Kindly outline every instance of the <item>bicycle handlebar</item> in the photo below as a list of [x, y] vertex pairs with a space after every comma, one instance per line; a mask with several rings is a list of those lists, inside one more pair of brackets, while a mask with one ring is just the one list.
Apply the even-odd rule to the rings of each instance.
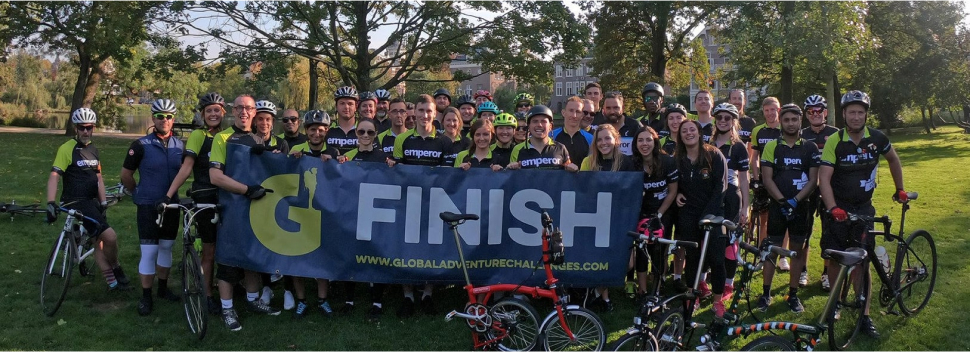
[[739, 242], [740, 248], [748, 252], [758, 256], [762, 256], [768, 252], [776, 254], [780, 256], [790, 258], [795, 256], [798, 254], [794, 251], [790, 251], [782, 247], [772, 245], [768, 245], [766, 250], [763, 251], [750, 244], [743, 242]]
[[696, 242], [686, 241], [670, 240], [655, 236], [650, 236], [642, 234], [634, 231], [630, 231], [626, 234], [638, 241], [645, 241], [649, 243], [653, 243], [654, 242], [682, 247], [698, 248], [698, 245]]
[[164, 203], [159, 204], [157, 208], [159, 214], [156, 219], [156, 223], [160, 228], [164, 221], [165, 209], [180, 209], [188, 213], [193, 212], [197, 213], [207, 209], [215, 209], [215, 213], [211, 223], [216, 225], [219, 221], [219, 210], [222, 207], [218, 204], [204, 203], [196, 203], [190, 199], [182, 201], [181, 203], [172, 203], [168, 204]]

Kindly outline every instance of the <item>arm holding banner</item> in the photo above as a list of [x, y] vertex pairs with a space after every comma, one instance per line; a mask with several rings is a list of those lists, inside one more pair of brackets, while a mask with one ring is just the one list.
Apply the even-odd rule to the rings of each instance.
[[216, 168], [210, 168], [209, 172], [212, 184], [233, 193], [244, 194], [247, 192], [248, 186], [237, 181], [224, 174], [223, 170]]

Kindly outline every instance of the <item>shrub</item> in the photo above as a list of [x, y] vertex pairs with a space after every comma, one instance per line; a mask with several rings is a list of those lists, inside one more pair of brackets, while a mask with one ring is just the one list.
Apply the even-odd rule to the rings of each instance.
[[22, 127], [39, 128], [47, 128], [47, 124], [39, 120], [27, 117], [17, 117], [10, 121], [9, 125], [12, 126]]

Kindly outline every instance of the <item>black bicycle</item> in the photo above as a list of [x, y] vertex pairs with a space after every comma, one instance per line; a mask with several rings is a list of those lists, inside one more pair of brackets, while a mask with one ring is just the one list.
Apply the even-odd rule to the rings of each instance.
[[25, 206], [16, 204], [16, 201], [12, 201], [12, 202], [8, 204], [0, 202], [0, 213], [5, 213], [10, 214], [11, 220], [18, 215], [22, 215], [33, 216], [39, 214], [46, 214], [46, 208], [42, 208], [39, 203], [30, 204]]

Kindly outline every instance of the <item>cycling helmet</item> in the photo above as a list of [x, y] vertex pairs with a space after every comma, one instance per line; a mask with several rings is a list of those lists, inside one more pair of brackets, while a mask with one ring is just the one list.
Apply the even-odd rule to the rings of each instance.
[[533, 105], [534, 103], [534, 98], [531, 94], [527, 93], [520, 93], [514, 98], [518, 105], [518, 103], [528, 103], [529, 105]]
[[644, 87], [641, 93], [641, 96], [645, 95], [649, 92], [657, 92], [662, 98], [664, 95], [664, 91], [663, 86], [659, 84], [654, 82], [648, 82]]
[[217, 93], [211, 92], [199, 98], [198, 106], [199, 110], [203, 110], [210, 105], [219, 105], [224, 107], [225, 101], [223, 97]]
[[476, 99], [480, 97], [484, 97], [489, 100], [487, 101], [492, 101], [492, 96], [489, 91], [483, 90], [479, 90], [474, 94], [474, 98]]
[[720, 112], [726, 112], [730, 113], [736, 120], [739, 116], [738, 112], [737, 107], [732, 104], [728, 103], [720, 103], [712, 110], [712, 115], [716, 115]]
[[802, 115], [802, 110], [798, 105], [793, 103], [789, 103], [782, 106], [780, 111], [779, 113], [779, 117], [783, 116], [786, 113], [795, 113], [800, 116]]
[[513, 116], [516, 118], [516, 122], [527, 119], [528, 115], [526, 112], [515, 112]]
[[637, 227], [637, 232], [649, 236], [655, 236], [659, 238], [664, 238], [664, 229], [662, 223], [659, 218], [654, 217], [652, 218], [645, 218], [640, 220]]
[[544, 105], [536, 105], [529, 110], [528, 114], [527, 123], [531, 123], [532, 117], [544, 115], [548, 117], [551, 123], [553, 118], [553, 114], [551, 110]]
[[841, 101], [840, 107], [843, 109], [850, 104], [857, 103], [862, 104], [868, 112], [870, 105], [870, 100], [869, 96], [865, 93], [861, 91], [857, 90], [853, 90], [846, 93], [842, 96]]
[[451, 97], [448, 90], [444, 88], [439, 88], [434, 92], [433, 97], [436, 98], [439, 96], [444, 95], [448, 97], [449, 101], [451, 101]]
[[501, 113], [496, 116], [492, 126], [496, 127], [500, 127], [504, 126], [511, 127], [517, 127], [517, 119], [512, 114], [506, 113]]
[[391, 97], [390, 92], [384, 89], [379, 89], [374, 92], [379, 102], [380, 101], [386, 101], [390, 100]]
[[317, 124], [321, 124], [326, 126], [330, 126], [331, 122], [331, 118], [327, 112], [320, 110], [310, 110], [304, 114], [303, 118], [304, 122], [303, 124], [306, 129], [313, 125]]
[[[665, 106], [664, 116], [665, 120], [670, 113], [676, 112], [686, 117], [687, 115], [686, 108], [682, 105], [677, 103], [673, 103]], [[737, 111], [735, 108], [735, 116], [737, 116]], [[716, 109], [715, 112], [716, 114]]]
[[475, 107], [476, 104], [473, 98], [469, 95], [462, 95], [458, 98], [456, 107], [461, 107], [462, 105], [469, 104]]
[[256, 102], [255, 107], [257, 113], [262, 112], [268, 112], [274, 117], [276, 116], [277, 112], [275, 104], [269, 101], [265, 100], [261, 100]]
[[484, 112], [491, 112], [497, 115], [501, 113], [497, 105], [490, 101], [488, 101], [481, 103], [477, 108], [477, 112], [479, 116]]
[[79, 108], [71, 113], [71, 122], [74, 124], [93, 124], [97, 122], [96, 113], [92, 109], [88, 108]]
[[825, 98], [820, 95], [812, 95], [807, 97], [803, 105], [803, 109], [806, 109], [811, 106], [822, 106], [823, 108], [827, 108], [827, 104]]
[[344, 86], [337, 89], [334, 94], [335, 101], [344, 98], [349, 98], [354, 99], [356, 102], [359, 98], [357, 91], [352, 87], [348, 86]]
[[152, 103], [151, 107], [151, 111], [153, 114], [158, 113], [172, 113], [172, 114], [176, 113], [176, 108], [175, 103], [168, 99], [157, 99]]
[[368, 100], [372, 100], [376, 102], [378, 101], [378, 97], [375, 93], [368, 91], [364, 91], [366, 92], [361, 92], [359, 95], [359, 100], [361, 101]]

